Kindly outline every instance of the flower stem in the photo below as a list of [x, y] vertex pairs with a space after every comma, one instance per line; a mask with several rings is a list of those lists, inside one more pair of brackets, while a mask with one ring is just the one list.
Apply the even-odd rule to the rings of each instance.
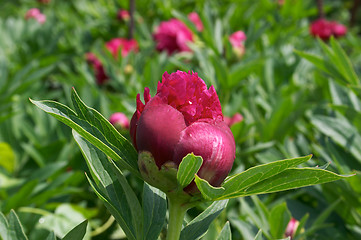
[[169, 210], [169, 220], [168, 227], [167, 236], [166, 240], [179, 240], [180, 234], [182, 228], [182, 224], [184, 219], [185, 214], [188, 209], [187, 204], [185, 204], [177, 198], [168, 196]]

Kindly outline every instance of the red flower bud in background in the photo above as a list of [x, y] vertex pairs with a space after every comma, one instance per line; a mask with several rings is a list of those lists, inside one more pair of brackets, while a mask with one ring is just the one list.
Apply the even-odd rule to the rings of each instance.
[[109, 121], [113, 126], [120, 130], [123, 129], [129, 129], [130, 122], [129, 121], [129, 120], [125, 114], [120, 112], [116, 112], [110, 116]]
[[347, 28], [343, 25], [334, 21], [331, 22], [321, 18], [311, 23], [310, 28], [310, 32], [312, 36], [321, 38], [322, 40], [327, 41], [332, 36], [336, 37], [340, 37], [344, 36], [347, 32]]
[[42, 24], [45, 23], [46, 19], [46, 16], [40, 12], [40, 10], [36, 8], [33, 8], [29, 9], [26, 13], [25, 18], [26, 20], [30, 19], [34, 19], [40, 23]]
[[[156, 95], [152, 98], [147, 87], [144, 92], [144, 97], [145, 105], [141, 102], [139, 93], [137, 96], [137, 109], [131, 120], [130, 129], [130, 134], [134, 145], [138, 152], [146, 151], [151, 153], [159, 169], [166, 163], [171, 162], [178, 166], [182, 160], [187, 154], [192, 152], [196, 155], [202, 156], [203, 160], [203, 164], [198, 173], [200, 177], [205, 179], [215, 186], [219, 186], [228, 174], [232, 167], [235, 156], [235, 142], [231, 131], [224, 121], [220, 103], [217, 95], [213, 86], [208, 89], [205, 83], [196, 73], [178, 71], [169, 75], [166, 71], [162, 78], [162, 82], [159, 82]], [[191, 193], [195, 189], [190, 189]]]
[[236, 55], [236, 56], [240, 58], [244, 54], [245, 50], [244, 43], [245, 42], [247, 38], [244, 32], [242, 31], [237, 31], [235, 32], [229, 36], [229, 40], [232, 46], [233, 50], [233, 51]]
[[[117, 59], [119, 51], [121, 51], [121, 55], [122, 57], [126, 57], [130, 52], [131, 51], [137, 52], [138, 50], [138, 44], [136, 40], [132, 39], [114, 38], [105, 44], [106, 48], [110, 51], [114, 58]], [[86, 59], [89, 64], [91, 64], [94, 70], [98, 85], [99, 84], [100, 85], [104, 83], [108, 80], [108, 77], [105, 72], [102, 64], [98, 58], [92, 53], [87, 53], [86, 55]]]
[[202, 22], [199, 16], [196, 12], [192, 12], [188, 14], [188, 19], [193, 22], [193, 23], [196, 27], [196, 28], [199, 32], [203, 31], [204, 27]]
[[106, 47], [112, 54], [115, 59], [118, 58], [118, 52], [121, 51], [121, 55], [122, 57], [126, 57], [130, 52], [131, 51], [137, 52], [139, 47], [137, 41], [134, 39], [130, 39], [130, 40], [122, 38], [114, 38], [106, 43]]
[[297, 230], [299, 223], [300, 222], [295, 219], [296, 218], [291, 218], [291, 219], [288, 224], [286, 228], [285, 235], [285, 237], [291, 237], [289, 238], [293, 239]]
[[333, 21], [331, 22], [330, 23], [332, 27], [333, 33], [333, 35], [336, 37], [340, 37], [344, 36], [347, 32], [347, 30], [346, 26], [343, 25], [334, 21]]
[[177, 19], [170, 19], [172, 20], [161, 22], [155, 31], [153, 37], [156, 42], [156, 49], [159, 51], [167, 51], [168, 54], [171, 54], [175, 52], [179, 52], [190, 51], [189, 47], [187, 45], [188, 42], [193, 42], [193, 33], [184, 23]]
[[103, 66], [98, 58], [92, 53], [87, 53], [86, 56], [86, 61], [93, 67], [95, 76], [98, 84], [101, 85], [107, 81], [108, 80], [108, 76], [105, 73]]
[[117, 16], [118, 20], [124, 21], [128, 21], [130, 19], [130, 15], [128, 11], [123, 9], [122, 9], [118, 11]]
[[225, 123], [230, 127], [235, 124], [240, 122], [243, 121], [243, 116], [239, 113], [234, 114], [230, 119], [230, 117], [226, 117], [225, 115], [224, 119]]

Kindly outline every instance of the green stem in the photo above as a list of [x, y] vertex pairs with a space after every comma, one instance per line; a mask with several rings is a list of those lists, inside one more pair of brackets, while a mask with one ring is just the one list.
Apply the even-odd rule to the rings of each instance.
[[187, 204], [186, 204], [175, 197], [171, 197], [170, 199], [168, 195], [169, 210], [169, 220], [168, 227], [167, 236], [166, 240], [179, 240], [180, 234], [182, 228], [182, 224], [184, 219], [185, 214], [188, 209]]

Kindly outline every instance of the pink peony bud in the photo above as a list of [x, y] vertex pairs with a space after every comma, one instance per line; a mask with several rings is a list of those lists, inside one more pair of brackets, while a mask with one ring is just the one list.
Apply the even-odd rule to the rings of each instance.
[[[203, 164], [198, 173], [200, 177], [205, 179], [215, 186], [219, 186], [228, 174], [232, 167], [235, 156], [235, 142], [231, 131], [224, 121], [220, 103], [217, 95], [213, 86], [208, 89], [206, 85], [202, 79], [198, 77], [197, 73], [177, 71], [176, 73], [169, 74], [165, 72], [162, 78], [162, 82], [159, 82], [156, 95], [152, 98], [147, 87], [144, 92], [144, 97], [145, 105], [140, 100], [140, 94], [137, 95], [137, 109], [131, 120], [130, 127], [130, 134], [134, 145], [138, 152], [146, 151], [151, 153], [158, 168], [167, 163], [172, 163], [178, 166], [183, 158], [190, 152], [203, 157]], [[197, 189], [191, 188], [188, 192], [193, 192]]]
[[330, 23], [332, 27], [333, 35], [336, 37], [340, 37], [344, 36], [347, 32], [347, 30], [346, 26], [343, 25], [334, 21]]
[[343, 25], [336, 22], [335, 21], [331, 22], [321, 18], [311, 23], [310, 30], [311, 35], [315, 37], [318, 37], [325, 41], [329, 40], [330, 36], [340, 37], [345, 35], [347, 31], [347, 28]]
[[196, 12], [192, 12], [188, 14], [188, 19], [193, 22], [193, 23], [196, 27], [196, 28], [199, 32], [203, 31], [204, 27], [203, 28], [203, 24], [199, 16]]
[[188, 42], [193, 42], [193, 33], [184, 23], [177, 19], [171, 19], [171, 20], [160, 23], [153, 35], [153, 37], [156, 42], [156, 47], [158, 51], [167, 51], [168, 54], [171, 54], [175, 52], [191, 51], [187, 45]]
[[244, 43], [246, 40], [246, 36], [244, 32], [242, 31], [237, 31], [235, 32], [229, 36], [229, 40], [232, 46], [234, 53], [239, 57], [243, 56], [243, 55], [245, 51]]
[[136, 40], [134, 39], [130, 39], [130, 40], [122, 38], [114, 38], [106, 43], [106, 47], [112, 54], [115, 59], [118, 58], [118, 54], [119, 50], [121, 51], [121, 55], [122, 57], [126, 57], [129, 53], [131, 51], [137, 52], [138, 50], [138, 44]]
[[128, 11], [126, 10], [125, 10], [122, 9], [118, 11], [117, 16], [118, 20], [124, 21], [128, 21], [130, 19], [130, 15]]
[[40, 12], [40, 10], [36, 8], [33, 8], [29, 9], [26, 13], [25, 18], [26, 20], [31, 19], [31, 18], [36, 20], [37, 21], [42, 24], [46, 21], [46, 16]]
[[285, 237], [291, 237], [289, 238], [293, 239], [297, 230], [299, 223], [300, 222], [295, 219], [296, 218], [291, 218], [291, 219], [288, 224], [286, 228], [285, 235]]
[[112, 114], [109, 119], [109, 122], [118, 129], [129, 129], [129, 124], [130, 126], [129, 120], [125, 114], [120, 112], [118, 112], [113, 114]]
[[89, 64], [93, 66], [95, 76], [97, 80], [97, 83], [100, 85], [104, 84], [108, 79], [108, 77], [105, 72], [103, 66], [98, 58], [92, 53], [87, 53], [86, 55], [86, 59]]
[[[114, 38], [106, 43], [106, 47], [111, 53], [115, 59], [117, 59], [119, 50], [121, 51], [121, 56], [124, 57], [128, 55], [130, 51], [134, 51], [137, 52], [138, 50], [138, 45], [137, 41], [133, 39], [129, 40], [121, 38]], [[91, 64], [94, 70], [98, 85], [99, 84], [100, 85], [104, 83], [108, 80], [108, 77], [105, 72], [102, 64], [98, 58], [92, 53], [87, 53], [86, 55], [86, 59], [89, 64]]]
[[224, 117], [224, 120], [226, 124], [230, 127], [235, 124], [241, 122], [243, 120], [243, 116], [239, 113], [234, 114], [231, 118], [227, 117]]

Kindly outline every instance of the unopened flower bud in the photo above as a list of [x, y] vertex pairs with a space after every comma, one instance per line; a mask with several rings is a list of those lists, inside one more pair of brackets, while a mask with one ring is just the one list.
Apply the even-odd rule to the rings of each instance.
[[121, 130], [125, 129], [129, 129], [130, 124], [129, 120], [125, 114], [120, 112], [116, 112], [110, 116], [109, 121], [116, 129]]
[[[152, 156], [159, 169], [166, 165], [172, 164], [177, 167], [185, 156], [190, 153], [203, 157], [203, 164], [197, 174], [214, 186], [219, 186], [228, 174], [232, 167], [235, 156], [235, 143], [234, 138], [230, 129], [224, 121], [220, 103], [217, 95], [212, 85], [208, 90], [206, 85], [202, 79], [198, 77], [197, 73], [177, 71], [176, 73], [168, 74], [167, 72], [163, 74], [162, 82], [159, 82], [156, 95], [152, 98], [147, 88], [144, 92], [144, 97], [145, 105], [140, 100], [140, 95], [137, 96], [137, 109], [132, 118], [130, 126], [130, 134], [134, 145], [138, 152], [149, 152]], [[187, 190], [190, 192], [194, 192], [198, 190], [194, 188]], [[140, 167], [142, 174], [147, 174], [147, 172], [142, 172], [142, 168]]]

